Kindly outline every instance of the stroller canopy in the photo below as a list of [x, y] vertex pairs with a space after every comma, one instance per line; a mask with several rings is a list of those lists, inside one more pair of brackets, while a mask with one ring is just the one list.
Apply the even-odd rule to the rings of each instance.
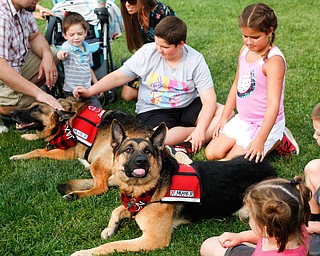
[[[97, 8], [97, 0], [54, 0], [54, 6], [52, 9], [56, 16], [63, 20], [66, 12], [76, 12], [82, 15], [86, 21], [90, 24], [94, 26], [99, 25], [99, 20], [94, 12], [95, 8]], [[109, 25], [108, 23], [110, 40], [112, 40], [121, 35], [124, 30], [123, 20], [121, 14], [119, 7], [111, 0], [106, 0], [106, 7], [109, 13]]]

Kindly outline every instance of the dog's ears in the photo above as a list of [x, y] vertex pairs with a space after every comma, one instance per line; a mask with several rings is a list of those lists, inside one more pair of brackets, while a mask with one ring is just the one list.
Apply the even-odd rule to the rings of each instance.
[[73, 104], [68, 100], [63, 98], [62, 99], [58, 99], [60, 103], [66, 112], [67, 111], [72, 111]]
[[166, 126], [164, 122], [162, 122], [157, 128], [152, 135], [150, 139], [152, 143], [155, 147], [163, 147], [164, 141], [166, 137], [167, 130]]
[[126, 137], [126, 135], [122, 127], [119, 122], [115, 119], [112, 121], [111, 128], [111, 132], [112, 136], [111, 145], [114, 149], [115, 148], [123, 142]]
[[76, 114], [75, 112], [66, 111], [62, 110], [58, 110], [57, 113], [58, 113], [59, 121], [61, 122], [67, 120], [68, 120]]

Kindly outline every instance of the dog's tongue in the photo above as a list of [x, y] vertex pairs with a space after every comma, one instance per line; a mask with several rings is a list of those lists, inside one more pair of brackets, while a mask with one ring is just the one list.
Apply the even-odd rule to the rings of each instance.
[[133, 173], [138, 176], [143, 176], [145, 174], [145, 170], [143, 169], [135, 169], [134, 168]]

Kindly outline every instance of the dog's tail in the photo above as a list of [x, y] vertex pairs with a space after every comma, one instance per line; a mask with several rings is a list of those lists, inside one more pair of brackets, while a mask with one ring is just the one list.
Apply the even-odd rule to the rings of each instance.
[[57, 187], [58, 192], [63, 196], [68, 194], [74, 191], [79, 191], [88, 190], [92, 188], [94, 184], [94, 180], [92, 179], [76, 179], [74, 180], [69, 180], [62, 184], [58, 184]]
[[[75, 179], [73, 180], [69, 180], [64, 183], [60, 184], [57, 185], [57, 189], [59, 193], [63, 196], [75, 191], [82, 191], [91, 189], [94, 185], [94, 179]], [[115, 176], [111, 175], [108, 180], [108, 187], [113, 187], [117, 186], [116, 181], [115, 183], [114, 177]]]

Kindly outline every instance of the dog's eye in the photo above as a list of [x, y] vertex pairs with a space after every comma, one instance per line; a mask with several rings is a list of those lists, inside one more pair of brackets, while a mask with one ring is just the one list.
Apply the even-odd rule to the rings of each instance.
[[131, 154], [133, 152], [133, 148], [129, 147], [128, 146], [125, 150], [126, 153]]
[[33, 107], [32, 110], [32, 111], [36, 112], [40, 111], [39, 105], [38, 107], [37, 105]]
[[149, 148], [145, 148], [144, 153], [147, 154], [151, 154], [151, 150]]

